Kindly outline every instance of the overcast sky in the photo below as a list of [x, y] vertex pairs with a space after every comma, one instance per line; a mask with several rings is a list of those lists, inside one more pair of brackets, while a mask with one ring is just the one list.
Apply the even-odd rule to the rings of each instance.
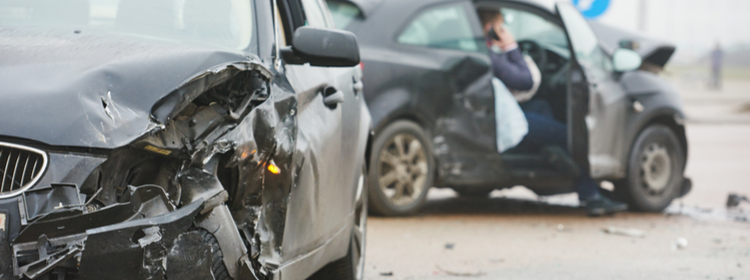
[[[641, 14], [639, 5], [641, 2], [646, 3], [645, 32], [651, 36], [675, 43], [678, 48], [679, 59], [687, 60], [704, 54], [714, 46], [717, 41], [725, 47], [732, 48], [742, 44], [750, 45], [750, 0], [612, 0], [609, 8], [601, 17], [596, 20], [622, 28], [635, 31], [639, 30], [639, 22]], [[561, 0], [535, 0], [550, 5]], [[580, 0], [582, 4], [590, 4], [591, 0]], [[566, 2], [572, 2], [572, 0], [562, 0]]]

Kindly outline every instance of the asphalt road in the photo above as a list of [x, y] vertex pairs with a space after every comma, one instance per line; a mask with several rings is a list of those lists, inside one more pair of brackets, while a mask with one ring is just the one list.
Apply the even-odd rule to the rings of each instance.
[[[750, 195], [750, 114], [741, 114], [737, 108], [750, 103], [750, 83], [728, 84], [731, 90], [721, 93], [691, 91], [689, 85], [683, 91], [689, 121], [687, 129], [690, 146], [689, 163], [686, 172], [694, 181], [694, 189], [687, 197], [673, 203], [665, 214], [625, 213], [603, 218], [589, 218], [577, 205], [575, 195], [540, 198], [520, 187], [493, 192], [490, 198], [482, 199], [459, 198], [450, 190], [432, 190], [424, 211], [418, 216], [400, 219], [369, 217], [365, 279], [750, 279], [750, 203], [728, 211], [724, 206], [727, 195], [732, 192]], [[637, 229], [646, 234], [642, 238], [606, 233], [602, 229], [611, 227]]]

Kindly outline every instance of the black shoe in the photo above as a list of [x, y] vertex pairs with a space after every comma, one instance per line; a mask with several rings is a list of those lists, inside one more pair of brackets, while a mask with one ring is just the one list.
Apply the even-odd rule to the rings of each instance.
[[601, 196], [597, 198], [589, 200], [585, 202], [585, 207], [586, 211], [589, 216], [597, 216], [613, 214], [617, 212], [622, 212], [627, 210], [628, 208], [627, 204], [621, 202], [613, 201], [605, 197]]
[[564, 149], [556, 146], [549, 146], [542, 149], [542, 154], [546, 161], [551, 165], [557, 170], [572, 176], [572, 178], [577, 178], [580, 174], [580, 169], [578, 166]]

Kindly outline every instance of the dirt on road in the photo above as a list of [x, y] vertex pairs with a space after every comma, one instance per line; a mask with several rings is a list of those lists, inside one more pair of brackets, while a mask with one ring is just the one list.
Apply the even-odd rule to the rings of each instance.
[[[371, 218], [369, 223], [366, 279], [750, 279], [750, 223], [696, 218], [678, 214], [656, 214], [628, 213], [602, 218], [588, 218], [582, 210], [574, 207], [552, 205], [533, 201], [502, 198], [483, 199], [448, 198], [430, 201], [422, 215], [417, 217], [397, 219], [383, 218]], [[603, 229], [609, 227], [638, 229], [646, 233], [643, 238], [604, 233]], [[685, 248], [678, 248], [676, 242], [681, 238], [688, 240]]]

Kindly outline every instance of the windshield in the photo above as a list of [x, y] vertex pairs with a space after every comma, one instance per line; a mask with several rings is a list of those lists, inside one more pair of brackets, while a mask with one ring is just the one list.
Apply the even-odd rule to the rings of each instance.
[[509, 32], [515, 36], [517, 41], [528, 40], [535, 41], [546, 49], [552, 51], [565, 58], [569, 58], [570, 54], [568, 50], [568, 45], [565, 31], [557, 25], [545, 19], [540, 16], [526, 11], [509, 8], [502, 8], [502, 12], [505, 22], [504, 26]]
[[334, 21], [336, 27], [342, 29], [348, 29], [351, 23], [357, 20], [361, 20], [361, 12], [358, 7], [353, 4], [335, 1], [326, 1], [329, 8]]
[[125, 33], [178, 41], [205, 44], [236, 49], [246, 49], [252, 40], [253, 32], [253, 13], [251, 0], [0, 0], [0, 27], [17, 26], [29, 26], [71, 28], [78, 32], [99, 31]]

